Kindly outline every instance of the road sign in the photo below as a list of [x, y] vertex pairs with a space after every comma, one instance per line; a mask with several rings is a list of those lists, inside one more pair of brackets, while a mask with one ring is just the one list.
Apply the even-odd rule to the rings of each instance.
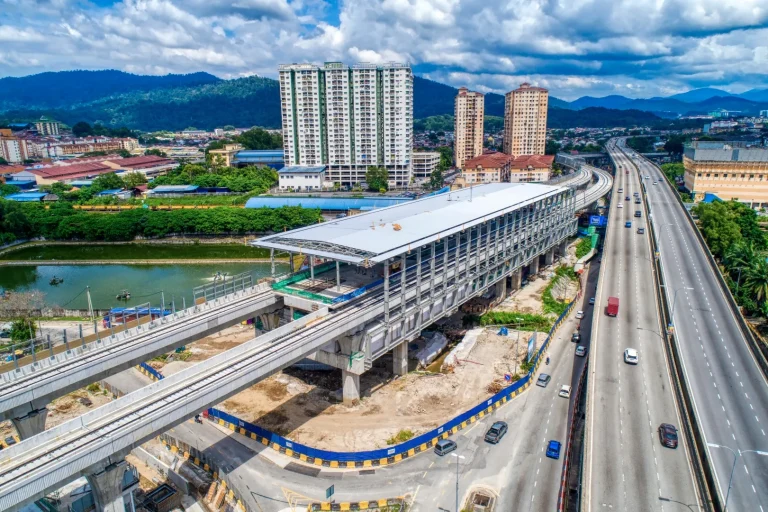
[[326, 499], [330, 499], [331, 497], [334, 493], [334, 485], [331, 485], [326, 491]]
[[505, 374], [504, 377], [505, 381], [509, 382], [510, 380], [511, 382], [511, 375], [509, 374]]

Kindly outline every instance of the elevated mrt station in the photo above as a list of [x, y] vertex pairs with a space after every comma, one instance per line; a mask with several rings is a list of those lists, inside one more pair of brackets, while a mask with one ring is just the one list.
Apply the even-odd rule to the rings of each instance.
[[[262, 238], [253, 245], [271, 249], [274, 291], [283, 296], [286, 307], [305, 312], [326, 308], [333, 310], [356, 308], [362, 313], [343, 328], [336, 340], [323, 346], [310, 358], [343, 370], [343, 400], [350, 401], [360, 397], [359, 376], [371, 367], [373, 361], [391, 350], [394, 360], [394, 373], [402, 375], [407, 372], [408, 343], [418, 337], [423, 329], [440, 318], [457, 312], [461, 305], [477, 297], [501, 301], [510, 290], [518, 289], [524, 272], [537, 273], [540, 263], [551, 265], [556, 251], [564, 252], [567, 239], [577, 230], [576, 199], [572, 189], [538, 184], [502, 183], [482, 185], [413, 201]], [[274, 276], [274, 257], [286, 253], [290, 255], [291, 271], [288, 275]], [[301, 269], [294, 268], [294, 261], [305, 261]]]

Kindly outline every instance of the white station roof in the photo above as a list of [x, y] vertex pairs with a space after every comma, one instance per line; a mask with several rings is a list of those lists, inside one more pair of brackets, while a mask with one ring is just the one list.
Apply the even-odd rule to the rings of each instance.
[[540, 184], [522, 183], [496, 183], [476, 186], [472, 188], [436, 195], [405, 203], [268, 236], [252, 243], [256, 246], [312, 255], [320, 257], [360, 264], [369, 264], [377, 263], [440, 239], [493, 218], [562, 192], [564, 188]]

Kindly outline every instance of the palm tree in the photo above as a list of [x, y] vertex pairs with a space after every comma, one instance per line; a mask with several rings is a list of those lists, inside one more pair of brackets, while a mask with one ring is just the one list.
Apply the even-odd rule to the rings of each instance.
[[753, 264], [744, 270], [744, 287], [756, 302], [762, 302], [768, 298], [768, 262], [764, 256], [758, 256], [753, 262]]

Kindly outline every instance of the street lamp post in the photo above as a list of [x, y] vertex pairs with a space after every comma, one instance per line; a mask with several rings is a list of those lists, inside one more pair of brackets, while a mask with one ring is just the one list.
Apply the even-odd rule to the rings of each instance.
[[[673, 297], [673, 303], [670, 320], [670, 325], [674, 327], [674, 315], [676, 303], [677, 293], [682, 289], [690, 290], [694, 290], [695, 289], [691, 287], [681, 286], [676, 289], [675, 289]], [[667, 288], [665, 284], [660, 287]]]
[[459, 512], [459, 459], [465, 459], [465, 457], [454, 453], [450, 454], [456, 458], [456, 502], [455, 500], [456, 505], [455, 512]]
[[768, 456], [768, 452], [764, 451], [756, 450], [741, 450], [737, 449], [735, 450], [727, 446], [715, 444], [716, 443], [707, 443], [708, 447], [726, 449], [731, 452], [734, 456], [734, 460], [729, 480], [725, 503], [724, 506], [724, 512], [727, 512], [727, 508], [734, 474], [737, 461], [739, 457], [746, 453], [753, 453], [764, 456]]

